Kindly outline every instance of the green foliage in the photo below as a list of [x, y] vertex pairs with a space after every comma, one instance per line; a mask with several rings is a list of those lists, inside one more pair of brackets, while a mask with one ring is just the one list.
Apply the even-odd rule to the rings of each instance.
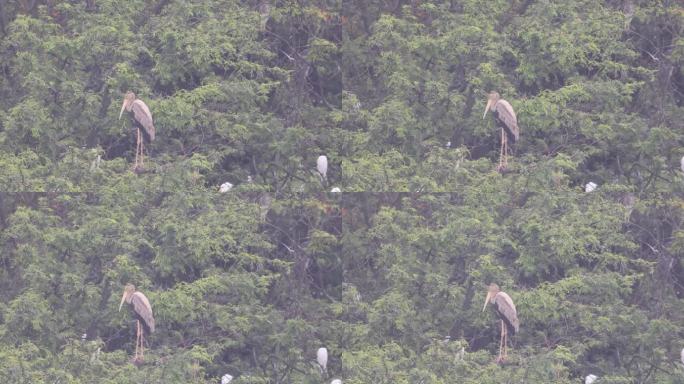
[[[679, 359], [684, 331], [684, 178], [679, 163], [684, 153], [684, 10], [673, 1], [383, 1], [337, 0], [85, 1], [0, 1], [0, 313], [0, 381], [8, 383], [217, 383], [228, 372], [236, 383], [327, 383], [338, 377], [345, 383], [576, 383], [592, 372], [604, 383], [680, 383], [684, 375]], [[521, 324], [504, 365], [494, 362], [500, 330], [497, 316], [481, 307], [487, 284], [496, 282], [515, 300]], [[497, 90], [515, 109], [522, 134], [505, 172], [496, 172], [501, 133], [489, 117], [481, 117], [488, 91]], [[132, 90], [151, 108], [157, 132], [140, 171], [132, 172], [134, 139], [130, 117], [117, 118], [125, 91]], [[117, 311], [123, 285], [130, 282], [148, 296], [158, 328], [148, 337], [144, 363], [132, 363], [136, 325], [130, 309]], [[314, 361], [321, 345], [330, 351], [326, 373]], [[330, 162], [325, 180], [316, 170], [316, 159], [324, 153]], [[225, 181], [235, 185], [227, 194], [218, 191]], [[593, 193], [583, 191], [589, 180], [599, 185]], [[344, 193], [326, 193], [336, 186]]]

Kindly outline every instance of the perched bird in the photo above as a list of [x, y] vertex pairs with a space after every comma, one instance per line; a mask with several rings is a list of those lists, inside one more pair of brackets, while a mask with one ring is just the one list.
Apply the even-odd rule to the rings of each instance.
[[138, 169], [139, 166], [142, 167], [144, 162], [144, 142], [147, 141], [149, 143], [155, 139], [155, 127], [154, 127], [152, 115], [147, 105], [141, 100], [136, 98], [135, 93], [128, 91], [125, 95], [120, 112], [119, 118], [120, 120], [124, 110], [131, 113], [137, 132], [137, 139], [135, 161], [134, 169]]
[[483, 117], [483, 120], [490, 109], [496, 121], [501, 128], [501, 140], [500, 159], [498, 169], [501, 170], [505, 169], [507, 166], [508, 144], [514, 145], [519, 139], [519, 129], [516, 115], [510, 103], [505, 100], [500, 98], [500, 95], [493, 91], [488, 94], [488, 99]]
[[595, 382], [598, 378], [596, 375], [590, 374], [585, 377], [585, 384], [591, 384]]
[[230, 183], [230, 182], [226, 182], [222, 184], [221, 185], [219, 191], [221, 193], [225, 193], [229, 191], [233, 188], [233, 184]]
[[326, 156], [322, 155], [318, 157], [317, 162], [317, 170], [321, 176], [322, 180], [326, 180], [326, 177], [328, 165], [328, 160]]
[[258, 6], [258, 11], [260, 14], [260, 31], [265, 31], [267, 23], [270, 17], [271, 7], [269, 0], [261, 0], [260, 4]]
[[330, 192], [334, 193], [338, 193], [341, 192], [341, 189], [337, 187], [333, 187], [335, 188], [332, 188]]
[[499, 355], [497, 358], [497, 362], [505, 361], [507, 357], [507, 334], [515, 335], [519, 329], [519, 322], [515, 305], [509, 295], [504, 292], [502, 292], [497, 284], [490, 284], [488, 290], [483, 309], [483, 313], [486, 308], [488, 302], [494, 305], [498, 316], [501, 320], [501, 337], [500, 342]]
[[330, 384], [342, 384], [342, 381], [339, 379], [333, 379]]
[[233, 378], [234, 377], [229, 374], [226, 374], [222, 376], [221, 380], [221, 384], [229, 384], [232, 380]]
[[458, 360], [463, 360], [465, 356], [465, 347], [461, 347], [460, 351], [457, 353], [456, 358]]
[[594, 191], [598, 186], [597, 184], [593, 182], [590, 182], [585, 185], [585, 193], [589, 193]]
[[136, 346], [134, 361], [142, 361], [144, 354], [144, 335], [153, 333], [155, 329], [155, 321], [153, 315], [152, 308], [148, 299], [143, 293], [136, 291], [135, 286], [131, 284], [126, 284], [119, 307], [119, 312], [125, 302], [131, 306], [134, 312], [137, 321]]
[[318, 349], [317, 354], [317, 361], [320, 366], [322, 370], [322, 372], [326, 372], [327, 370], [328, 352], [326, 348], [322, 347]]
[[101, 159], [101, 155], [98, 154], [96, 158], [91, 162], [90, 169], [92, 171], [99, 168], [100, 167]]

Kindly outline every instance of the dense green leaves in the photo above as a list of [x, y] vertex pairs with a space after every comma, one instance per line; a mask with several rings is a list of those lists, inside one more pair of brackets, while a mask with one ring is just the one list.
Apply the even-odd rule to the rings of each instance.
[[[0, 323], [0, 378], [1, 382], [118, 383], [217, 383], [225, 373], [235, 377], [234, 383], [327, 383], [338, 377], [345, 383], [575, 383], [593, 372], [604, 383], [679, 383], [684, 375], [678, 356], [684, 344], [684, 178], [679, 164], [684, 152], [684, 10], [674, 1], [378, 1], [336, 0], [86, 1], [0, 1]], [[495, 364], [500, 327], [494, 312], [481, 310], [486, 285], [496, 281], [515, 300], [521, 323], [505, 364]], [[516, 110], [522, 134], [505, 172], [496, 172], [501, 134], [491, 117], [481, 118], [488, 91], [497, 90]], [[157, 130], [142, 171], [132, 172], [134, 138], [131, 117], [117, 118], [125, 91], [132, 90], [151, 108]], [[130, 282], [147, 295], [153, 307], [158, 329], [148, 337], [144, 364], [132, 364], [136, 324], [130, 310], [117, 312], [122, 287]], [[314, 358], [321, 345], [329, 349], [328, 371], [322, 372]], [[328, 156], [327, 178], [321, 178], [315, 166], [318, 155]], [[227, 194], [218, 191], [225, 181], [235, 185]], [[599, 185], [593, 193], [583, 190], [588, 181]]]

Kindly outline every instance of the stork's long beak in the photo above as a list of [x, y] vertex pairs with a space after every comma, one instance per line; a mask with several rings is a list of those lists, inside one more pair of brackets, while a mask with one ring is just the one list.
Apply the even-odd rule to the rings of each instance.
[[122, 104], [119, 116], [119, 120], [120, 119], [125, 109], [127, 101], [125, 98]]
[[120, 311], [125, 300], [126, 296], [126, 292], [125, 290], [122, 296], [119, 308], [118, 312], [119, 311]]
[[488, 292], [484, 303], [483, 309], [482, 311], [484, 312], [486, 308], [487, 304], [492, 296], [492, 293], [490, 292]]
[[483, 116], [483, 120], [484, 119], [492, 103], [492, 101], [493, 100], [489, 99], [486, 106]]

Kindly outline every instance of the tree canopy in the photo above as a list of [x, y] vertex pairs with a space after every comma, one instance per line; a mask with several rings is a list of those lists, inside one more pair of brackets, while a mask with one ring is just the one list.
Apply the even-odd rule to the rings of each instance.
[[[0, 369], [0, 380], [7, 383], [219, 383], [229, 373], [237, 384], [328, 383], [336, 377], [346, 384], [387, 383], [575, 383], [594, 373], [601, 383], [682, 383], [684, 373], [684, 191], [684, 5], [670, 0], [481, 1], [477, 0], [206, 0], [202, 1], [22, 0], [0, 3]], [[516, 303], [521, 326], [504, 365], [495, 363], [500, 327], [494, 311], [481, 312], [487, 286], [495, 281]], [[158, 328], [147, 339], [144, 364], [131, 363], [136, 327], [131, 311], [117, 311], [123, 288], [131, 282], [150, 299]], [[492, 89], [510, 102], [517, 114], [521, 137], [504, 173], [497, 170], [501, 133], [492, 116], [480, 117]], [[151, 108], [157, 136], [146, 148], [145, 169], [134, 173], [135, 134], [131, 117], [118, 118], [124, 94], [130, 89]], [[327, 372], [322, 372], [315, 360], [320, 346], [328, 349]], [[321, 154], [328, 158], [327, 177], [320, 177], [315, 164]], [[227, 193], [218, 192], [224, 182], [234, 185]], [[585, 193], [589, 181], [598, 187]]]

